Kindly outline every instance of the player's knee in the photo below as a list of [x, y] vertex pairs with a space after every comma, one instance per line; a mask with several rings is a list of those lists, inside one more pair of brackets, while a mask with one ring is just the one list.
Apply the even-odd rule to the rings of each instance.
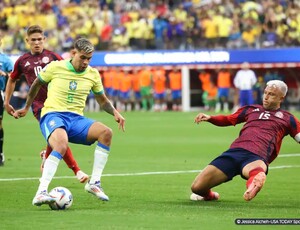
[[64, 156], [68, 148], [68, 143], [64, 143], [62, 146], [61, 152], [60, 152], [62, 156]]
[[54, 146], [53, 150], [58, 152], [63, 156], [64, 156], [68, 148], [68, 143], [63, 141], [62, 141], [58, 144], [60, 145]]
[[105, 143], [110, 143], [112, 138], [113, 133], [111, 128], [107, 127], [105, 127], [102, 131], [98, 139], [100, 142], [101, 140]]
[[193, 182], [193, 184], [191, 186], [191, 190], [192, 192], [197, 194], [197, 192], [198, 194], [201, 189], [201, 186], [200, 188], [199, 183], [195, 182]]
[[205, 177], [201, 177], [203, 176], [201, 175], [197, 177], [192, 184], [191, 187], [192, 192], [198, 194], [202, 194], [203, 192], [205, 193], [210, 187], [209, 181], [207, 181]]

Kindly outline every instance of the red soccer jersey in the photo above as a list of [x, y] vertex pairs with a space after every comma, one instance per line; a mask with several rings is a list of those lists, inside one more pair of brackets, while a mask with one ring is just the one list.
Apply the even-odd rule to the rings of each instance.
[[[62, 58], [57, 54], [51, 51], [44, 49], [41, 54], [34, 55], [29, 52], [25, 54], [18, 58], [14, 66], [14, 69], [10, 76], [13, 79], [19, 79], [23, 73], [29, 86], [30, 87], [37, 76], [42, 69], [48, 64], [53, 61], [58, 60], [62, 60]], [[44, 102], [47, 96], [47, 85], [43, 85], [40, 90], [33, 102], [32, 107], [33, 112], [35, 116], [39, 121], [40, 111], [44, 104]]]
[[230, 148], [241, 148], [249, 151], [262, 157], [267, 163], [271, 163], [277, 156], [279, 152], [283, 138], [288, 134], [298, 142], [300, 142], [300, 123], [298, 119], [288, 112], [280, 109], [273, 111], [269, 111], [265, 109], [260, 105], [249, 105], [241, 108], [233, 114], [226, 116], [221, 115], [217, 116], [212, 116], [209, 122], [218, 126], [224, 126], [235, 125], [244, 122], [246, 122], [241, 130], [238, 138], [231, 144]]

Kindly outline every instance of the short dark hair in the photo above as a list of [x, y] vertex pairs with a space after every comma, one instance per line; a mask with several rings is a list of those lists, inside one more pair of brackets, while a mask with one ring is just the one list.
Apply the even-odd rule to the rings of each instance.
[[29, 36], [35, 33], [39, 33], [44, 34], [44, 32], [42, 28], [43, 27], [41, 27], [38, 25], [34, 25], [30, 26], [27, 30], [27, 36]]

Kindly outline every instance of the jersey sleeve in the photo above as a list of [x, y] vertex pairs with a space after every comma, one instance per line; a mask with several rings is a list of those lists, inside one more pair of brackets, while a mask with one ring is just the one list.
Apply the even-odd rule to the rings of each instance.
[[300, 142], [300, 123], [298, 119], [292, 115], [291, 114], [290, 121], [291, 128], [290, 131], [290, 136], [294, 138], [299, 144]]
[[223, 115], [211, 116], [211, 119], [210, 117], [209, 122], [217, 126], [235, 126], [235, 125], [240, 123], [245, 122], [246, 119], [245, 118], [247, 110], [247, 107], [242, 107], [235, 112], [235, 113], [228, 115]]
[[95, 94], [98, 94], [99, 95], [104, 93], [103, 86], [101, 79], [100, 73], [96, 70], [96, 71], [94, 70], [95, 83], [92, 88], [92, 92]]
[[15, 80], [20, 78], [22, 73], [21, 71], [20, 64], [21, 57], [19, 57], [15, 63], [13, 67], [13, 70], [11, 74], [10, 73], [10, 78], [14, 79]]
[[11, 59], [7, 56], [5, 66], [5, 72], [11, 72], [13, 69], [13, 63]]
[[45, 83], [49, 83], [52, 79], [53, 73], [53, 71], [55, 67], [55, 62], [56, 61], [52, 62], [45, 66], [42, 70], [38, 75], [39, 80], [40, 80]]
[[63, 60], [63, 59], [59, 54], [52, 52], [52, 54], [54, 58], [52, 59], [57, 60]]

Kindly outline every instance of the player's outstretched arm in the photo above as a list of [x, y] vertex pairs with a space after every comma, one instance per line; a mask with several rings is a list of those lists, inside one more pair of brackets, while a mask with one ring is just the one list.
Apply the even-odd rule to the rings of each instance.
[[125, 131], [125, 119], [114, 107], [110, 101], [106, 96], [105, 94], [100, 94], [102, 95], [95, 95], [95, 98], [99, 104], [102, 109], [108, 113], [114, 116], [115, 120], [119, 125], [119, 129], [122, 129], [122, 131]]
[[14, 107], [10, 104], [10, 101], [16, 85], [16, 80], [13, 79], [9, 77], [7, 83], [5, 93], [5, 98], [4, 105], [5, 109], [9, 115], [13, 116], [13, 115], [15, 111]]
[[21, 109], [14, 112], [13, 116], [17, 119], [21, 117], [27, 116], [26, 115], [32, 104], [34, 99], [39, 91], [40, 88], [43, 84], [43, 82], [38, 79], [40, 78], [36, 78], [32, 85], [31, 86], [29, 90], [26, 102], [24, 108]]
[[194, 122], [198, 124], [203, 121], [208, 121], [211, 117], [212, 116], [202, 113], [200, 113], [195, 117]]

